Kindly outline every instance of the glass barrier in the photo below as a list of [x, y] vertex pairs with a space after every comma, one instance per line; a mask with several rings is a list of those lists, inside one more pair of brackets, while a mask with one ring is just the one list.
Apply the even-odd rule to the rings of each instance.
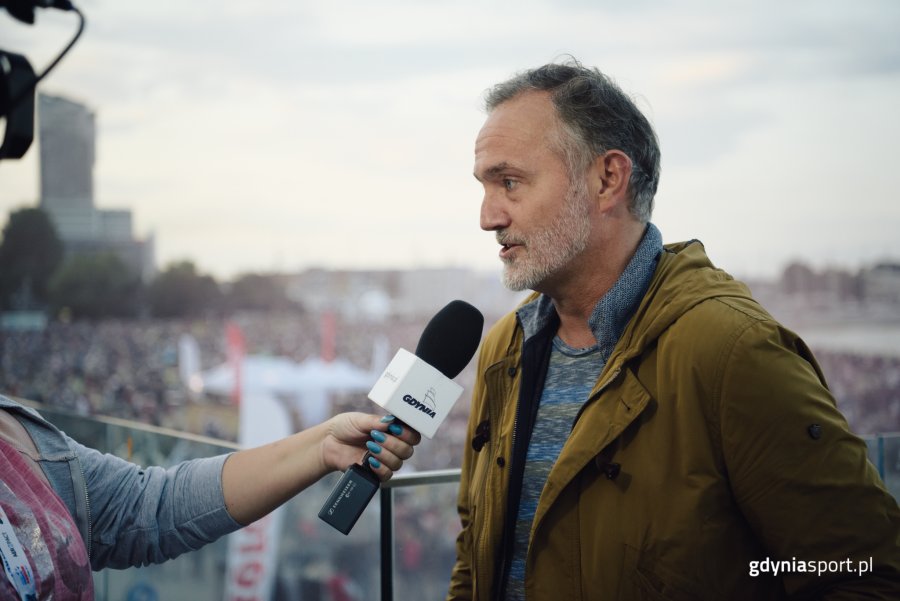
[[[94, 573], [95, 601], [153, 601], [189, 599], [219, 601], [223, 600], [227, 551], [227, 537], [198, 550], [165, 564], [122, 570], [105, 570]], [[86, 445], [105, 453], [110, 453], [141, 465], [173, 466], [183, 460], [226, 453], [237, 448], [229, 443], [111, 418], [88, 418], [40, 406], [41, 414], [71, 437]]]
[[[305, 601], [359, 600], [377, 598], [379, 590], [381, 599], [444, 599], [455, 556], [455, 540], [460, 528], [455, 506], [460, 470], [443, 470], [434, 472], [398, 474], [376, 495], [348, 536], [340, 534], [318, 518], [318, 512], [340, 475], [334, 473], [294, 498], [279, 511], [279, 541], [271, 600], [301, 599]], [[161, 565], [95, 573], [96, 601], [221, 601], [225, 595], [229, 541], [234, 533], [200, 550]], [[228, 443], [113, 419], [91, 419], [42, 408], [42, 414], [74, 438], [87, 445], [125, 458], [139, 464], [169, 466], [185, 459], [222, 454], [236, 448]], [[900, 498], [900, 433], [866, 437], [870, 458], [895, 498]]]
[[[348, 536], [341, 534], [319, 519], [318, 512], [341, 474], [332, 474], [294, 498], [278, 512], [278, 546], [274, 563], [277, 567], [272, 585], [270, 600], [301, 599], [305, 601], [322, 601], [367, 599], [375, 597], [380, 587], [380, 498], [376, 495]], [[223, 601], [226, 593], [229, 548], [235, 533], [194, 552], [163, 564], [123, 570], [103, 570], [94, 574], [96, 601]], [[84, 444], [143, 465], [171, 466], [185, 459], [216, 455], [234, 450], [236, 446], [223, 442], [115, 419], [83, 417], [40, 407], [41, 414], [69, 435]], [[404, 494], [400, 507], [406, 506], [406, 497], [433, 496], [428, 491]]]
[[461, 529], [456, 507], [460, 469], [451, 469], [409, 474], [396, 474], [381, 490], [381, 600], [414, 598], [439, 600], [445, 598], [455, 557], [455, 541]]
[[888, 490], [896, 499], [900, 499], [900, 433], [885, 434], [863, 437], [868, 447], [870, 460], [877, 469]]

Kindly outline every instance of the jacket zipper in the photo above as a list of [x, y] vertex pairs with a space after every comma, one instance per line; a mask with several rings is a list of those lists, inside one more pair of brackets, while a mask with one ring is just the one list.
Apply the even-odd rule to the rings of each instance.
[[78, 464], [79, 472], [80, 470], [83, 488], [83, 492], [85, 503], [85, 516], [87, 521], [86, 525], [87, 531], [87, 537], [86, 544], [89, 562], [92, 562], [92, 523], [90, 503], [89, 498], [84, 470], [80, 461], [76, 456], [75, 460]]
[[[527, 454], [527, 449], [518, 449], [519, 418], [527, 409], [530, 413], [524, 416], [532, 428], [540, 399], [540, 393], [528, 393], [529, 386], [542, 390], [548, 365], [553, 336], [558, 324], [552, 324], [533, 338], [535, 344], [540, 344], [537, 349], [531, 348], [526, 351], [524, 342], [520, 368], [521, 372], [519, 384], [520, 390], [516, 405], [511, 442], [510, 455], [506, 463], [508, 486], [507, 497], [504, 501], [506, 509], [501, 545], [500, 562], [496, 571], [497, 577], [493, 589], [500, 596], [504, 595], [509, 572], [508, 562], [513, 542], [516, 522], [518, 516], [519, 502], [515, 503], [516, 511], [509, 511], [509, 496], [513, 489], [513, 479], [515, 475], [520, 495], [523, 475], [517, 472], [523, 467]], [[534, 382], [526, 381], [525, 370], [529, 367], [535, 371]], [[528, 397], [529, 406], [523, 406], [523, 393]]]

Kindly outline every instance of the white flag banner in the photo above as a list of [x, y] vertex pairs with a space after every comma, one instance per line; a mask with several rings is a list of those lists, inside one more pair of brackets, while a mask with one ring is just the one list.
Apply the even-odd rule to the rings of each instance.
[[[269, 601], [273, 589], [277, 567], [277, 555], [280, 539], [282, 516], [281, 507], [263, 518], [230, 535], [228, 545], [227, 578], [225, 593], [225, 601]], [[271, 396], [251, 394], [243, 396], [240, 401], [239, 432], [239, 444], [244, 448], [259, 446], [291, 435], [289, 416], [283, 405]]]

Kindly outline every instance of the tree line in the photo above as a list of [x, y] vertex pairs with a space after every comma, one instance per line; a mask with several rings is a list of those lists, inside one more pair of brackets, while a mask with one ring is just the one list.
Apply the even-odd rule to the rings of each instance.
[[147, 283], [113, 251], [66, 255], [64, 247], [52, 222], [44, 211], [38, 208], [24, 208], [12, 212], [2, 232], [0, 243], [0, 310], [42, 310], [52, 316], [79, 319], [97, 319], [113, 317], [198, 317], [224, 314], [244, 310], [301, 310], [299, 306], [287, 297], [283, 277], [272, 274], [247, 273], [223, 284], [199, 271], [192, 261], [172, 262]]

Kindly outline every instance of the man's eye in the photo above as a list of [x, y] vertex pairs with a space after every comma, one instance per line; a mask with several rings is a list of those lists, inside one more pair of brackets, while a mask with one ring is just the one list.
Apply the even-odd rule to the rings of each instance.
[[503, 180], [503, 184], [506, 190], [508, 191], [512, 191], [515, 187], [517, 182], [511, 179], [507, 178]]

